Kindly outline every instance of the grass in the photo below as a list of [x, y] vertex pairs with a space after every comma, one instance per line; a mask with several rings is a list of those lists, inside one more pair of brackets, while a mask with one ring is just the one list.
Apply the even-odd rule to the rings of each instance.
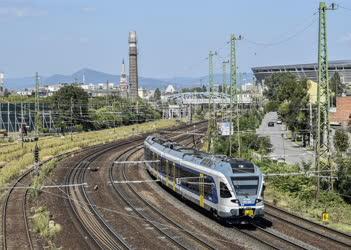
[[45, 179], [48, 177], [52, 170], [56, 167], [57, 163], [57, 159], [53, 159], [48, 162], [42, 165], [40, 170], [40, 174], [39, 175], [34, 177], [33, 180], [32, 185], [32, 189], [29, 190], [29, 192], [32, 198], [37, 198], [39, 195], [41, 187], [44, 183]]
[[50, 218], [50, 214], [46, 207], [40, 207], [36, 209], [35, 209], [33, 217], [32, 215], [33, 226], [34, 230], [42, 237], [48, 240], [50, 240], [54, 238], [62, 229], [61, 225], [56, 223], [52, 220]]
[[62, 249], [57, 247], [56, 246], [52, 240], [62, 231], [62, 226], [50, 218], [50, 213], [46, 207], [42, 206], [35, 209], [33, 208], [34, 215], [32, 217], [32, 222], [34, 231], [40, 235], [45, 241], [47, 245], [43, 248], [52, 249]]
[[[314, 179], [303, 176], [293, 176], [283, 177], [280, 176], [276, 177], [266, 177], [266, 181], [265, 200], [290, 211], [296, 214], [319, 223], [322, 223], [322, 213], [326, 210], [330, 215], [329, 226], [336, 229], [351, 233], [351, 205], [344, 201], [339, 194], [325, 191], [321, 191], [319, 199], [315, 199], [316, 186]], [[270, 161], [265, 160], [260, 162], [256, 162], [264, 173], [278, 173], [299, 172], [299, 166], [275, 163]]]
[[[327, 198], [323, 198], [317, 201], [313, 199], [309, 201], [303, 200], [299, 197], [297, 197], [293, 194], [286, 193], [271, 186], [270, 187], [269, 182], [265, 191], [265, 200], [275, 204], [279, 207], [283, 208], [293, 213], [318, 223], [322, 224], [322, 214], [325, 208], [330, 215], [330, 220], [328, 226], [351, 234], [351, 205], [343, 201], [337, 194], [333, 195], [335, 200], [331, 201]], [[329, 196], [331, 195], [324, 192], [320, 195]]]
[[[162, 129], [172, 127], [176, 125], [176, 120], [159, 120], [157, 121], [149, 122], [141, 124], [137, 124], [104, 130], [78, 133], [73, 135], [73, 140], [71, 140], [70, 135], [59, 137], [51, 137], [40, 139], [38, 143], [40, 150], [40, 159], [45, 160], [53, 157], [59, 154], [81, 149], [88, 146], [111, 142], [117, 140], [124, 139], [128, 137], [142, 133], [152, 132], [158, 129]], [[35, 146], [35, 142], [31, 142], [25, 143], [23, 149], [21, 146], [21, 142], [14, 144], [12, 143], [6, 146], [2, 145], [0, 148], [0, 160], [2, 168], [0, 170], [0, 188], [2, 188], [17, 177], [24, 171], [33, 165], [33, 151]]]

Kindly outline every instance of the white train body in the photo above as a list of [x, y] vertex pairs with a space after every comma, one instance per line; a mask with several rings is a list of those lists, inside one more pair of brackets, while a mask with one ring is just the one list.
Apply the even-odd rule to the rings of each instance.
[[169, 141], [153, 136], [149, 136], [144, 143], [144, 159], [150, 162], [146, 163], [148, 171], [165, 185], [185, 198], [216, 215], [221, 218], [237, 220], [240, 222], [250, 219], [263, 216], [264, 212], [263, 196], [264, 182], [263, 175], [258, 167], [249, 161], [224, 157], [210, 155], [190, 148], [185, 148], [173, 142]]

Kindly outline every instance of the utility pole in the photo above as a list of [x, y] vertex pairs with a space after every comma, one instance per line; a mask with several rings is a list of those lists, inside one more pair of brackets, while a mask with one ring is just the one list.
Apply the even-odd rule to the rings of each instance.
[[40, 164], [39, 152], [39, 148], [37, 144], [37, 142], [34, 149], [34, 170], [35, 176], [39, 176]]
[[209, 103], [208, 107], [209, 111], [208, 133], [208, 147], [207, 151], [212, 153], [213, 149], [213, 142], [215, 131], [215, 126], [216, 128], [215, 121], [215, 104], [213, 99], [214, 85], [214, 75], [213, 62], [213, 58], [216, 54], [216, 51], [214, 54], [211, 50], [209, 53], [208, 61], [209, 59]]
[[39, 75], [37, 71], [36, 73], [36, 77], [35, 94], [35, 138], [38, 138], [38, 134], [39, 120]]
[[73, 97], [71, 97], [70, 100], [70, 126], [71, 124], [70, 133], [71, 141], [73, 141]]
[[313, 117], [312, 108], [312, 104], [310, 101], [309, 106], [309, 137], [310, 145], [312, 148], [314, 144], [313, 137]]
[[226, 67], [229, 62], [229, 60], [227, 60], [222, 62], [223, 77], [222, 92], [222, 118], [223, 122], [225, 118], [224, 115], [224, 101], [226, 100], [227, 88], [227, 67]]
[[230, 64], [231, 83], [230, 88], [230, 125], [229, 146], [229, 156], [232, 156], [232, 147], [233, 125], [233, 107], [234, 103], [233, 103], [235, 100], [236, 108], [236, 119], [237, 131], [238, 151], [238, 155], [240, 158], [240, 153], [241, 149], [240, 144], [240, 133], [239, 122], [240, 122], [239, 118], [237, 88], [237, 73], [236, 52], [236, 41], [242, 39], [241, 35], [237, 38], [233, 33], [231, 36], [230, 44], [231, 42]]
[[[23, 107], [23, 103], [21, 99], [21, 144], [23, 149], [24, 143], [23, 139], [24, 140], [23, 136], [24, 138], [24, 120]], [[22, 100], [22, 95], [21, 98]]]
[[319, 9], [319, 30], [318, 53], [318, 76], [317, 99], [317, 134], [315, 152], [315, 166], [317, 173], [317, 186], [316, 197], [318, 200], [320, 193], [320, 173], [322, 165], [327, 165], [326, 167], [330, 169], [330, 189], [333, 189], [332, 179], [333, 171], [332, 173], [331, 150], [330, 125], [329, 120], [330, 99], [329, 80], [329, 71], [328, 73], [329, 66], [328, 57], [327, 34], [327, 10], [335, 10], [335, 4], [327, 6], [325, 2], [320, 2]]
[[108, 101], [109, 93], [109, 82], [107, 79], [106, 86], [106, 107], [110, 106], [109, 105]]

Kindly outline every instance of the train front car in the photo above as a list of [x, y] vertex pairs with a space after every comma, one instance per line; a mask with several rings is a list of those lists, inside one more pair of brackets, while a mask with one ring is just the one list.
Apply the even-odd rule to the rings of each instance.
[[250, 161], [230, 158], [225, 158], [222, 162], [222, 171], [226, 179], [220, 184], [221, 199], [218, 211], [218, 217], [226, 218], [234, 223], [247, 223], [264, 215], [264, 204], [263, 200], [264, 184], [264, 179], [263, 175], [258, 167]]
[[161, 183], [188, 200], [212, 213], [218, 218], [227, 222], [240, 223], [250, 222], [250, 220], [263, 216], [264, 207], [263, 200], [263, 186], [264, 182], [262, 174], [257, 166], [248, 161], [213, 155], [190, 148], [184, 147], [174, 142], [150, 135], [144, 142], [144, 156], [147, 161], [146, 165], [149, 172], [153, 177], [158, 179]]

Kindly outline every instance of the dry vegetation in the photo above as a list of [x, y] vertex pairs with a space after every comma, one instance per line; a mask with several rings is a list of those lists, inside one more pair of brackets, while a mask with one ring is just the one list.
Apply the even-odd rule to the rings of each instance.
[[[91, 132], [84, 132], [73, 135], [73, 140], [71, 140], [70, 134], [63, 137], [53, 137], [40, 139], [38, 143], [40, 150], [40, 159], [45, 160], [63, 153], [81, 149], [82, 148], [98, 144], [106, 143], [126, 138], [130, 136], [153, 131], [157, 129], [169, 128], [176, 125], [175, 120], [161, 120], [140, 124], [136, 124], [122, 127]], [[25, 143], [23, 148], [21, 147], [21, 143], [19, 142], [15, 144], [13, 143], [7, 145], [2, 144], [0, 148], [0, 162], [2, 167], [0, 170], [0, 189], [5, 186], [33, 164], [33, 150], [36, 142]]]

